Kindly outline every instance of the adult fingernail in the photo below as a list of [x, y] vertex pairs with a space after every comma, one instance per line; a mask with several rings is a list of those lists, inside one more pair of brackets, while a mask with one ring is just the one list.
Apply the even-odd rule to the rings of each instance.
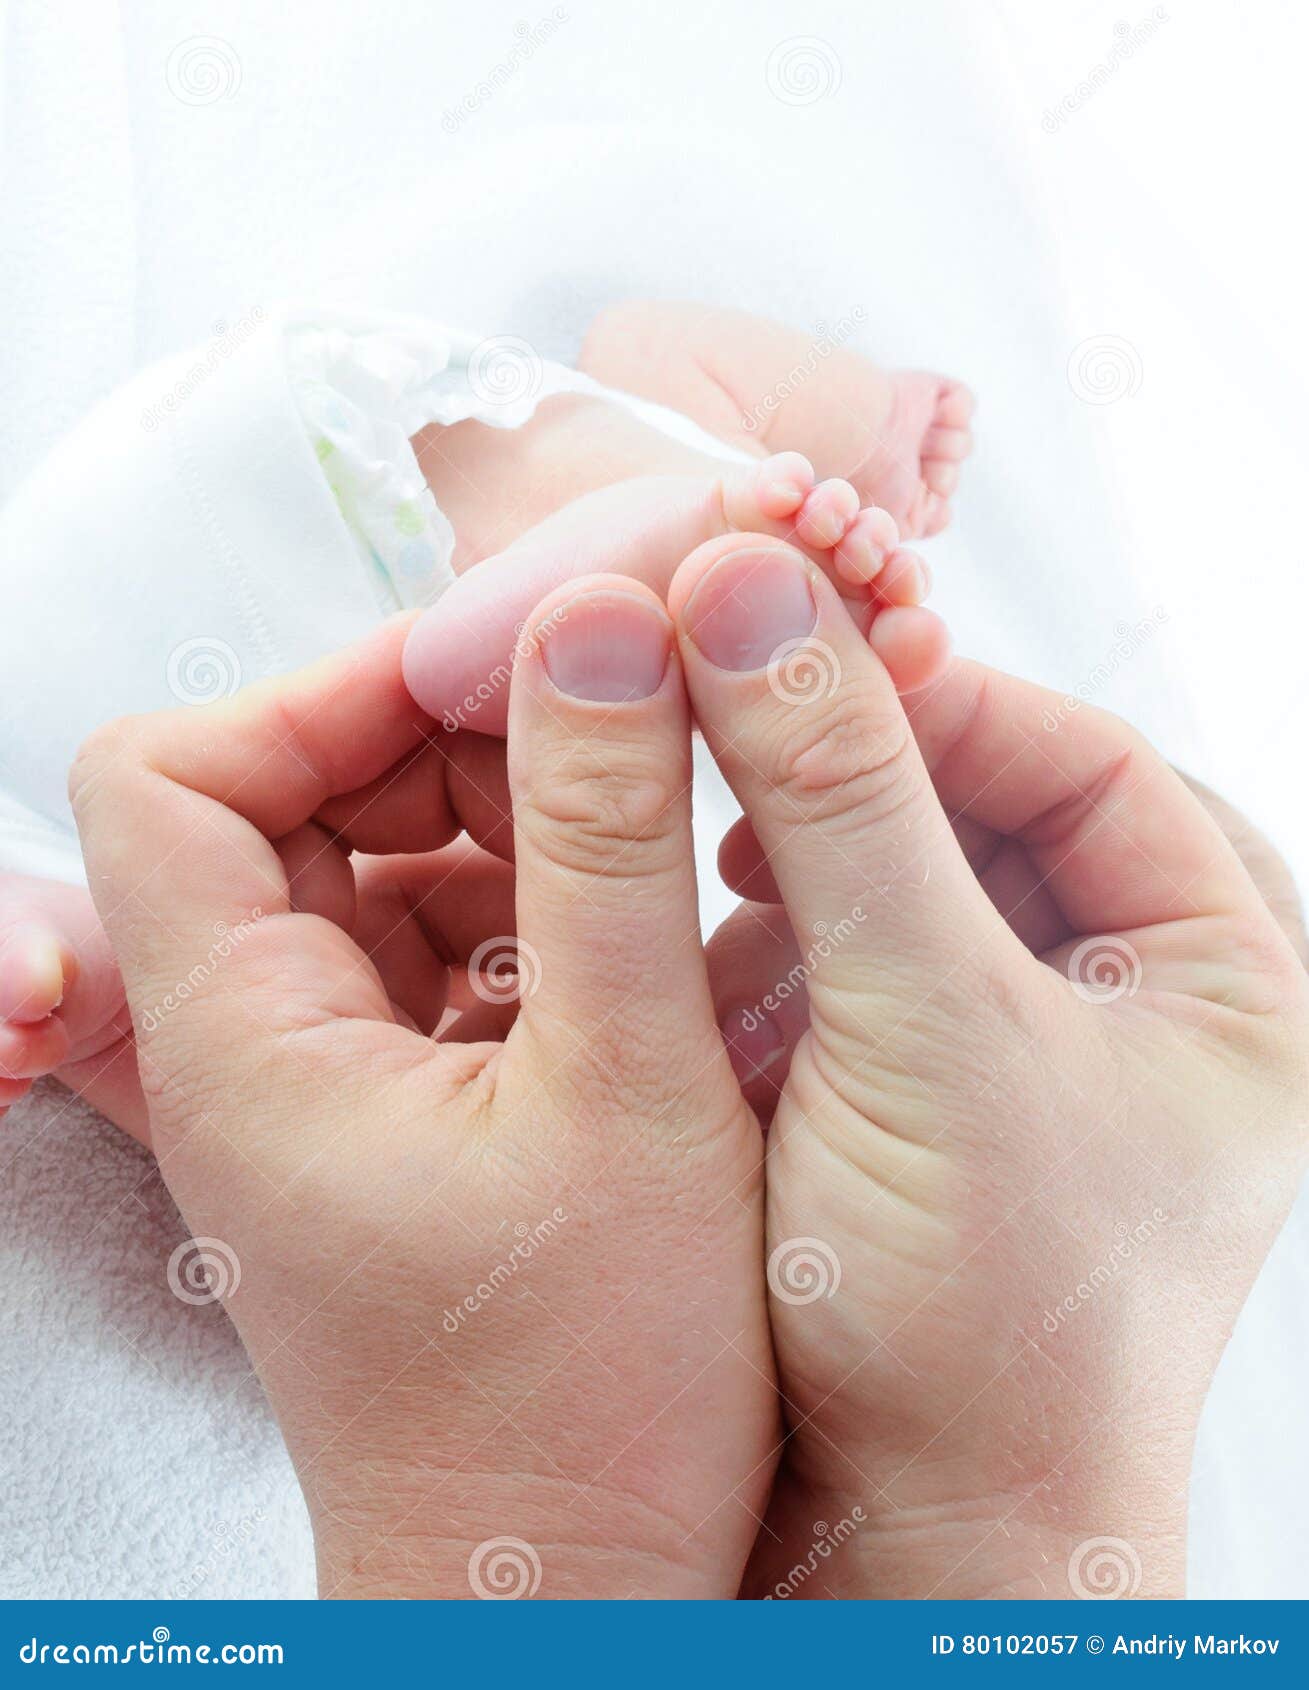
[[782, 1034], [771, 1016], [754, 1009], [735, 1009], [727, 1014], [722, 1025], [722, 1033], [733, 1070], [739, 1083], [743, 1084], [767, 1070], [782, 1053], [784, 1046]]
[[687, 631], [706, 658], [720, 669], [741, 672], [764, 669], [783, 646], [812, 632], [818, 616], [801, 556], [786, 547], [745, 549], [725, 555], [708, 570], [694, 590], [683, 614]]
[[671, 646], [671, 626], [661, 608], [636, 595], [616, 591], [584, 595], [557, 610], [537, 631], [546, 670], [553, 684], [563, 693], [586, 702], [617, 703], [648, 698], [658, 690], [666, 670]]

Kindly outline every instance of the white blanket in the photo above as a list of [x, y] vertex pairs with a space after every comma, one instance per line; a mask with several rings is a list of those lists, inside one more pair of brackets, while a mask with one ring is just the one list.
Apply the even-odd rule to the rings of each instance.
[[[734, 2], [675, 30], [665, 7], [569, 5], [547, 31], [518, 7], [397, 4], [371, 25], [353, 4], [272, 8], [237, 0], [192, 21], [165, 3], [81, 10], [76, 31], [34, 0], [4, 0], [6, 256], [0, 275], [0, 498], [98, 401], [144, 366], [287, 296], [325, 297], [523, 335], [543, 356], [572, 357], [592, 311], [619, 296], [646, 292], [740, 304], [819, 328], [864, 307], [869, 350], [963, 375], [981, 395], [980, 440], [953, 532], [932, 552], [941, 603], [970, 652], [1117, 708], [1271, 827], [1281, 847], [1305, 867], [1304, 802], [1279, 775], [1296, 717], [1299, 625], [1256, 629], [1254, 599], [1291, 592], [1271, 491], [1294, 480], [1285, 398], [1233, 301], [1230, 268], [1204, 269], [1197, 243], [1152, 217], [1131, 156], [1117, 160], [1110, 121], [1168, 93], [1178, 119], [1177, 55], [1196, 77], [1194, 34], [1171, 22], [1050, 132], [1042, 118], [1113, 42], [1114, 13], [1053, 44], [1022, 6], [998, 7], [984, 33], [964, 4], [842, 11]], [[181, 1305], [167, 1289], [164, 1264], [183, 1230], [147, 1158], [56, 1090], [44, 1088], [5, 1122], [0, 1208], [0, 1467], [4, 1475], [0, 1595], [306, 1595], [313, 1586], [307, 1527], [281, 1444], [221, 1312]], [[1309, 1214], [1285, 1233], [1228, 1353], [1206, 1415], [1195, 1482], [1191, 1588], [1196, 1595], [1305, 1596], [1309, 1452], [1302, 1435], [1309, 1333]], [[3, 695], [6, 740], [34, 712], [59, 709], [59, 652], [51, 649], [47, 697]], [[1227, 314], [1200, 346], [1160, 303], [1181, 297]], [[1134, 288], [1108, 261], [1120, 217], [1149, 284]], [[42, 594], [34, 559], [3, 559], [3, 593]], [[1214, 364], [1249, 402], [1239, 413], [1206, 406]], [[1120, 657], [1121, 627], [1153, 618], [1160, 631]], [[1222, 28], [1227, 97], [1242, 44]], [[1186, 459], [1163, 451], [1182, 431]]]

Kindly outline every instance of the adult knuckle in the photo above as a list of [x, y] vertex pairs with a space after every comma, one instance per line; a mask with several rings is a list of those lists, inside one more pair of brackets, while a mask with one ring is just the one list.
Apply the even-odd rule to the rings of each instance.
[[638, 748], [607, 748], [598, 756], [583, 746], [554, 764], [547, 776], [535, 782], [524, 807], [523, 826], [537, 848], [563, 866], [590, 873], [639, 871], [641, 865], [662, 861], [674, 845], [679, 823], [678, 793], [653, 752]]
[[126, 715], [97, 726], [82, 741], [70, 765], [68, 780], [69, 799], [75, 811], [104, 783], [124, 774], [139, 760], [143, 735], [142, 718]]
[[819, 708], [796, 713], [781, 726], [776, 765], [781, 771], [777, 789], [783, 801], [807, 816], [834, 821], [857, 816], [861, 823], [873, 823], [902, 811], [914, 801], [921, 783], [917, 779], [907, 721], [875, 714], [857, 697], [838, 695]]

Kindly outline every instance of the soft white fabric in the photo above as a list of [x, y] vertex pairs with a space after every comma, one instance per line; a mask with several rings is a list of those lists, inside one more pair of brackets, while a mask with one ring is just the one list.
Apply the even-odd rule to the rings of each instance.
[[[1116, 13], [1082, 14], [1052, 41], [1052, 8], [1011, 0], [984, 10], [940, 0], [882, 10], [726, 0], [687, 32], [668, 29], [666, 6], [569, 4], [565, 21], [494, 77], [521, 39], [518, 7], [393, 4], [375, 29], [345, 0], [275, 8], [232, 0], [216, 13], [160, 0], [79, 9], [76, 30], [37, 0], [3, 0], [5, 242], [0, 279], [0, 495], [39, 467], [68, 428], [136, 372], [285, 297], [328, 298], [502, 330], [567, 363], [593, 310], [626, 293], [659, 293], [765, 310], [816, 328], [866, 308], [861, 343], [884, 357], [956, 371], [980, 392], [979, 440], [955, 531], [932, 550], [940, 600], [968, 651], [1132, 715], [1165, 749], [1247, 807], [1304, 867], [1304, 794], [1282, 774], [1302, 733], [1299, 580], [1283, 566], [1282, 489], [1295, 483], [1298, 352], [1291, 267], [1266, 260], [1287, 220], [1263, 158], [1292, 156], [1273, 126], [1299, 104], [1281, 18], [1235, 33], [1214, 7], [1191, 7], [1051, 135], [1041, 117], [1111, 45]], [[279, 1442], [217, 1310], [184, 1308], [166, 1290], [164, 1266], [182, 1231], [146, 1158], [50, 1089], [7, 1120], [0, 1205], [0, 1469], [5, 1475], [0, 1594], [305, 1595], [311, 1583], [306, 1527]], [[1309, 1351], [1309, 1215], [1300, 1212], [1266, 1268], [1207, 1407], [1194, 1486], [1192, 1588], [1196, 1595], [1305, 1595], [1309, 1448], [1302, 1435]], [[1119, 404], [1089, 405], [1068, 378], [1081, 342], [1126, 339], [1145, 375]], [[6, 747], [57, 703], [69, 666], [48, 643], [27, 691], [3, 680]], [[1244, 170], [1231, 127], [1211, 124], [1216, 63], [1228, 105], [1243, 73], [1258, 133]], [[273, 489], [266, 519], [312, 558], [319, 523], [280, 509]], [[1114, 648], [1159, 605], [1168, 618], [1123, 661]], [[194, 79], [196, 36], [210, 37], [217, 98]], [[5, 560], [6, 617], [15, 574], [29, 596], [44, 590], [21, 558]], [[93, 507], [79, 522], [93, 558], [109, 538]], [[1249, 601], [1287, 603], [1255, 640]], [[818, 69], [818, 98], [806, 98], [798, 36]], [[32, 630], [58, 628], [55, 606], [30, 613]], [[711, 813], [700, 866], [712, 896]]]

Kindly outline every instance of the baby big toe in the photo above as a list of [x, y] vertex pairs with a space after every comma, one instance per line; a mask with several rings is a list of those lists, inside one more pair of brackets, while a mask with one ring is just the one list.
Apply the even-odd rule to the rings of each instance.
[[57, 936], [47, 926], [33, 923], [14, 928], [0, 946], [0, 1021], [23, 1025], [42, 1022], [60, 1003], [64, 992], [65, 974], [63, 948]]
[[25, 1025], [11, 1023], [0, 1025], [0, 1081], [27, 1081], [53, 1072], [64, 1061], [69, 1049], [69, 1040], [66, 1028], [57, 1020], [49, 1016], [42, 1022]]

